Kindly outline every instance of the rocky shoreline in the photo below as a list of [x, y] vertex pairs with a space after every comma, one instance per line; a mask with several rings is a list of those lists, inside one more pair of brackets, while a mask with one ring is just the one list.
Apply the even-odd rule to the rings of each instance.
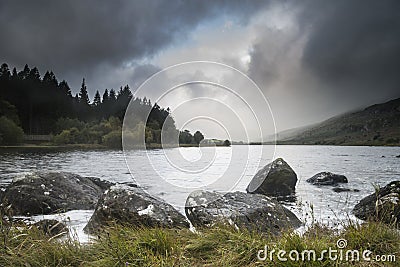
[[[95, 210], [84, 230], [91, 234], [98, 233], [102, 228], [115, 224], [142, 227], [189, 228], [190, 224], [196, 228], [211, 227], [220, 224], [232, 225], [236, 228], [251, 231], [255, 230], [262, 233], [276, 235], [287, 229], [296, 229], [302, 225], [301, 220], [278, 200], [294, 198], [297, 181], [297, 175], [291, 167], [282, 158], [278, 158], [261, 169], [252, 179], [246, 189], [247, 193], [241, 192], [230, 192], [226, 193], [206, 191], [195, 191], [187, 197], [185, 208], [186, 217], [170, 205], [146, 192], [134, 184], [117, 184], [90, 177], [83, 177], [73, 173], [57, 172], [39, 172], [15, 178], [0, 195], [2, 208], [7, 207], [12, 216], [29, 216], [41, 214], [54, 214], [74, 210]], [[400, 181], [394, 181], [359, 201], [352, 211], [357, 218], [364, 220], [379, 220], [389, 224], [398, 224], [400, 220]], [[320, 172], [306, 181], [316, 186], [330, 186], [334, 192], [354, 192], [358, 190], [339, 186], [339, 184], [345, 184], [349, 181], [345, 176], [328, 172]], [[37, 226], [52, 235], [66, 232], [64, 225], [51, 221], [44, 221]]]

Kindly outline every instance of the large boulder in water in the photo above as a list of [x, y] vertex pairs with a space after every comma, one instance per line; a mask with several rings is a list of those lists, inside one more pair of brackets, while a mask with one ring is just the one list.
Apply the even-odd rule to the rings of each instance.
[[279, 158], [268, 164], [260, 170], [255, 175], [245, 190], [249, 193], [254, 193], [277, 197], [282, 196], [289, 196], [294, 194], [297, 181], [297, 176], [293, 169], [281, 158]]
[[46, 173], [42, 172], [38, 172], [14, 179], [8, 186], [2, 196], [1, 202], [5, 205], [11, 204], [13, 215], [25, 215], [50, 214], [68, 211], [78, 209], [94, 209], [99, 198], [103, 193], [112, 183], [95, 178], [89, 177], [83, 177], [77, 174], [62, 172], [52, 172]]
[[254, 230], [259, 232], [276, 234], [280, 233], [283, 229], [296, 228], [301, 225], [300, 220], [289, 210], [268, 196], [256, 194], [248, 194], [241, 192], [228, 193], [224, 195], [220, 193], [207, 191], [195, 191], [188, 196], [186, 203], [185, 212], [188, 218], [195, 227], [211, 226], [217, 223], [223, 223], [232, 225], [240, 229]]
[[343, 175], [336, 174], [329, 172], [321, 172], [317, 174], [306, 180], [306, 182], [310, 183], [314, 185], [336, 185], [340, 183], [348, 183], [348, 182], [347, 178]]
[[113, 223], [138, 226], [155, 227], [176, 228], [188, 228], [189, 224], [184, 216], [170, 205], [148, 194], [142, 189], [132, 185], [122, 184], [118, 184], [113, 186], [102, 195], [98, 202], [94, 213], [87, 224], [84, 229], [86, 232], [93, 233], [105, 226], [112, 225]]
[[371, 194], [359, 201], [355, 206], [353, 210], [354, 215], [359, 219], [368, 220], [368, 219], [377, 220], [390, 224], [395, 223], [399, 225], [400, 223], [400, 181], [392, 181], [387, 185], [382, 188], [378, 189], [376, 193]]

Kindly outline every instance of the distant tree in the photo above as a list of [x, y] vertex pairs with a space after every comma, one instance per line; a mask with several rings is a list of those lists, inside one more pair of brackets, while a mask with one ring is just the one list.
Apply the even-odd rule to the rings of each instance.
[[22, 80], [23, 80], [27, 78], [28, 78], [30, 71], [30, 69], [28, 65], [26, 64], [23, 70], [18, 73], [19, 78]]
[[83, 78], [83, 79], [79, 94], [80, 103], [81, 103], [85, 105], [89, 105], [89, 98], [86, 85], [85, 82], [85, 78]]
[[35, 67], [31, 69], [28, 76], [28, 79], [33, 80], [39, 81], [40, 79], [40, 75], [39, 70]]
[[109, 94], [108, 89], [105, 89], [104, 94], [103, 92], [103, 97], [102, 102], [103, 104], [107, 102], [109, 99]]
[[204, 135], [199, 131], [196, 131], [194, 135], [193, 136], [196, 143], [197, 144], [198, 144], [204, 139]]
[[194, 139], [192, 135], [189, 130], [184, 130], [179, 133], [179, 143], [182, 144], [192, 144], [194, 143]]
[[[84, 78], [79, 93], [73, 96], [71, 90], [66, 81], [58, 82], [54, 73], [49, 70], [42, 77], [36, 67], [31, 68], [27, 65], [19, 72], [13, 67], [11, 74], [8, 65], [4, 63], [0, 67], [0, 98], [7, 102], [0, 103], [0, 116], [6, 116], [6, 125], [11, 125], [8, 120], [12, 121], [18, 126], [20, 125], [27, 134], [52, 134], [60, 135], [58, 139], [74, 142], [93, 142], [100, 143], [105, 140], [101, 138], [112, 131], [121, 131], [122, 122], [126, 109], [133, 97], [128, 85], [121, 87], [117, 94], [114, 90], [105, 90], [102, 99], [100, 92], [96, 92], [92, 103], [89, 98]], [[132, 102], [132, 109], [135, 116], [129, 122], [131, 128], [135, 129], [137, 125], [142, 125], [146, 132], [146, 142], [160, 142], [162, 126], [171, 140], [179, 133], [168, 108], [164, 109], [157, 104], [152, 105], [150, 99], [144, 98], [135, 98]], [[182, 134], [183, 143], [195, 143], [192, 135], [185, 130]], [[109, 127], [103, 121], [109, 122], [110, 117], [115, 117], [117, 126]], [[67, 119], [79, 121], [76, 128], [74, 124], [65, 129]], [[117, 135], [110, 135], [108, 141]], [[136, 133], [131, 136], [137, 139]], [[61, 136], [62, 131], [65, 131]]]
[[231, 142], [229, 140], [225, 140], [223, 143], [224, 146], [231, 146]]
[[19, 125], [20, 123], [17, 110], [15, 106], [11, 104], [7, 101], [0, 99], [0, 117], [4, 116], [11, 120], [16, 124]]
[[3, 63], [0, 68], [0, 79], [7, 80], [9, 80], [11, 75], [10, 72], [8, 65], [5, 63]]
[[128, 85], [127, 85], [123, 87], [120, 87], [120, 89], [118, 93], [117, 99], [122, 99], [128, 102], [132, 98], [132, 94]]
[[116, 98], [116, 93], [114, 89], [111, 89], [110, 92], [109, 96], [109, 100], [112, 102], [115, 102]]
[[12, 120], [4, 116], [3, 116], [1, 117], [0, 118], [0, 134], [1, 144], [9, 145], [13, 145], [21, 143], [23, 139], [23, 130]]
[[72, 98], [72, 93], [70, 88], [68, 84], [65, 80], [64, 80], [59, 83], [59, 87], [62, 93], [66, 96], [70, 98]]
[[93, 105], [97, 107], [100, 106], [101, 102], [101, 99], [99, 91], [97, 90], [93, 101]]
[[15, 67], [14, 67], [12, 71], [12, 78], [17, 79], [18, 77], [17, 71]]
[[57, 134], [65, 130], [73, 128], [78, 128], [76, 129], [81, 130], [85, 127], [85, 123], [75, 118], [76, 119], [66, 118], [59, 118], [56, 122], [54, 128], [54, 133], [58, 133]]
[[126, 109], [133, 96], [128, 85], [125, 86], [120, 88], [116, 100], [115, 111], [115, 115], [119, 117], [122, 120], [125, 114]]
[[44, 76], [43, 78], [43, 82], [45, 85], [52, 86], [58, 86], [58, 82], [56, 78], [56, 77], [53, 72], [49, 72], [47, 71]]
[[116, 148], [121, 149], [122, 147], [122, 135], [121, 131], [113, 131], [103, 136], [102, 140], [105, 145], [110, 148]]

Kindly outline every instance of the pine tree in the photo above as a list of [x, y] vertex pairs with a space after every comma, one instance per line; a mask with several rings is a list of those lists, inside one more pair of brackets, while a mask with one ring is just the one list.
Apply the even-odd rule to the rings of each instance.
[[29, 74], [28, 78], [33, 81], [39, 81], [40, 79], [40, 75], [39, 70], [35, 67], [31, 69]]
[[105, 89], [104, 93], [103, 94], [103, 98], [102, 102], [103, 104], [107, 102], [108, 102], [109, 98], [109, 94], [108, 89]]
[[85, 82], [85, 78], [83, 78], [83, 79], [80, 91], [79, 93], [80, 103], [83, 103], [85, 105], [89, 105], [89, 98], [86, 85]]
[[193, 136], [196, 143], [197, 144], [198, 144], [204, 139], [204, 135], [199, 131], [196, 131], [194, 135]]
[[44, 76], [43, 79], [43, 83], [48, 84], [50, 86], [58, 86], [58, 82], [53, 72], [51, 71], [52, 72], [47, 71]]
[[15, 67], [14, 67], [12, 71], [12, 77], [13, 79], [17, 79], [18, 77], [17, 71]]
[[23, 80], [27, 78], [30, 72], [30, 69], [27, 64], [26, 64], [23, 71], [20, 71], [18, 74], [21, 80]]
[[114, 89], [112, 89], [110, 90], [109, 99], [110, 101], [115, 102], [116, 98], [116, 93]]
[[99, 91], [97, 90], [93, 101], [93, 105], [95, 106], [99, 106], [101, 103], [101, 99]]
[[64, 93], [64, 95], [68, 96], [68, 97], [72, 98], [72, 93], [70, 88], [68, 84], [65, 80], [64, 80], [60, 82], [59, 85], [60, 90]]
[[0, 68], [0, 78], [4, 79], [5, 80], [9, 80], [10, 76], [11, 76], [10, 71], [7, 64], [5, 63], [3, 63]]

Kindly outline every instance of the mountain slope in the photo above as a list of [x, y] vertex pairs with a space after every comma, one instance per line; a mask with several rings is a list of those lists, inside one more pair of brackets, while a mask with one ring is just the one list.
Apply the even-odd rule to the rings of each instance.
[[359, 111], [345, 114], [332, 118], [320, 123], [301, 130], [291, 136], [287, 136], [278, 139], [278, 144], [306, 144], [345, 145], [400, 145], [400, 98], [380, 104], [376, 104]]

